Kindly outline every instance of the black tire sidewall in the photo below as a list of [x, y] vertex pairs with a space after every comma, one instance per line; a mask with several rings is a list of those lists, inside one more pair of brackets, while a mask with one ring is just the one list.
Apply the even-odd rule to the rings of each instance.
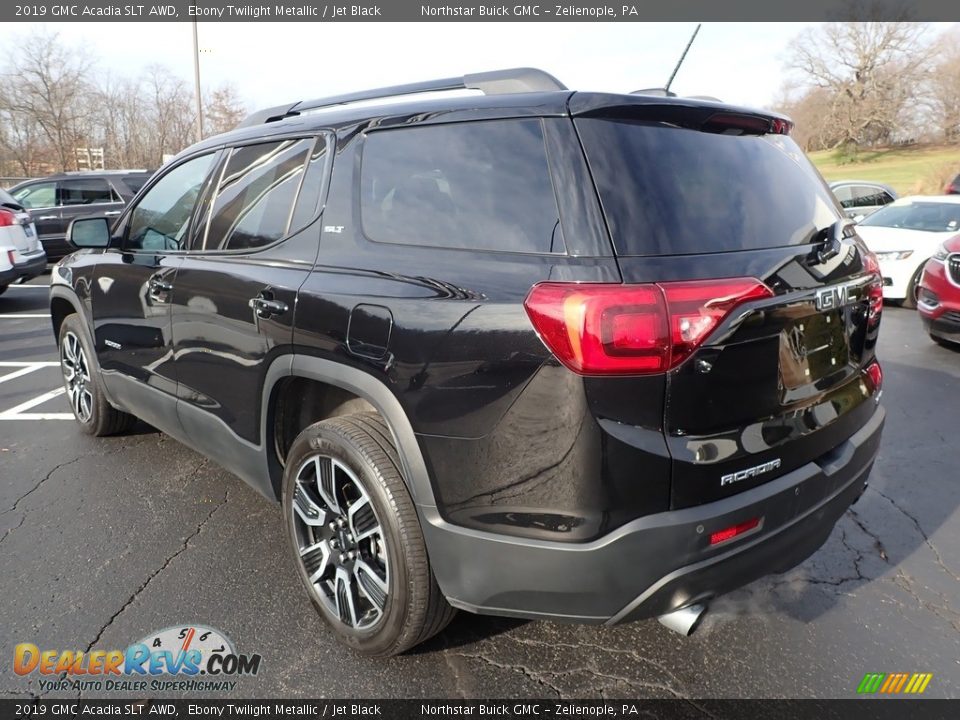
[[[412, 587], [403, 540], [390, 494], [395, 491], [382, 473], [349, 438], [324, 423], [317, 423], [306, 428], [297, 438], [291, 447], [286, 460], [282, 491], [283, 521], [291, 555], [304, 588], [314, 606], [343, 643], [366, 655], [391, 655], [405, 628], [411, 594], [416, 589]], [[296, 475], [308, 457], [319, 454], [333, 457], [350, 468], [362, 484], [370, 499], [384, 535], [390, 574], [386, 604], [382, 618], [374, 627], [366, 630], [354, 630], [343, 625], [318, 599], [298, 555], [296, 533], [292, 518], [292, 499]]]

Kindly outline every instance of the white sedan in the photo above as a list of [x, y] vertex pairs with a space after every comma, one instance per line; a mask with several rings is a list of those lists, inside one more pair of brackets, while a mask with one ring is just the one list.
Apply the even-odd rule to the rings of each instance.
[[960, 234], [960, 195], [942, 196], [916, 196], [901, 198], [872, 214], [857, 225], [858, 233], [868, 246], [877, 256], [883, 278], [883, 294], [885, 299], [901, 301], [905, 307], [915, 307], [917, 290], [925, 263], [934, 255], [945, 240]]

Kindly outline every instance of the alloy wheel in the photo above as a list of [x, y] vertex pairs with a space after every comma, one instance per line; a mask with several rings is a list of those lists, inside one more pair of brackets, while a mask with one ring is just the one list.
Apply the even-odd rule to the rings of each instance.
[[354, 472], [340, 461], [326, 455], [316, 455], [307, 459], [298, 469], [291, 511], [299, 559], [315, 594], [327, 610], [343, 624], [355, 630], [368, 630], [379, 622], [385, 611], [389, 585], [389, 568], [384, 533], [369, 496]]
[[73, 410], [77, 418], [84, 423], [89, 422], [92, 416], [93, 408], [92, 381], [86, 356], [79, 338], [74, 332], [67, 332], [62, 343], [60, 357], [62, 370], [67, 392]]

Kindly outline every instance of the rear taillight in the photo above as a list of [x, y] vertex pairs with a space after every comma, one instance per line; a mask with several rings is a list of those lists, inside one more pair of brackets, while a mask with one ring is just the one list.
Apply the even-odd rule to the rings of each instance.
[[874, 325], [879, 322], [883, 307], [883, 280], [878, 260], [875, 254], [871, 251], [864, 249], [862, 252], [862, 258], [863, 266], [866, 272], [870, 273], [873, 277], [868, 287], [869, 310], [868, 312], [869, 324]]
[[700, 346], [734, 308], [748, 301], [770, 297], [774, 294], [761, 281], [751, 278], [739, 278], [635, 285], [607, 284], [544, 283], [533, 286], [525, 302], [525, 308], [535, 328], [546, 345], [567, 368], [582, 375], [643, 374], [663, 372], [678, 366]]
[[18, 224], [17, 218], [16, 214], [7, 210], [0, 209], [0, 227], [9, 227]]
[[880, 363], [875, 360], [865, 368], [865, 373], [870, 380], [875, 393], [882, 389], [883, 379], [883, 372]]

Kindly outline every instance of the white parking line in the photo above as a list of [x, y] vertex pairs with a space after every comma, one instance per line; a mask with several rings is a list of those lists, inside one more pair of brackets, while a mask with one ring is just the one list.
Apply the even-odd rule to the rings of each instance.
[[51, 419], [73, 419], [72, 413], [26, 413], [25, 411], [42, 404], [65, 393], [65, 388], [61, 387], [43, 394], [3, 412], [0, 412], [0, 420], [28, 420]]
[[29, 367], [24, 367], [7, 374], [0, 376], [0, 383], [15, 379], [40, 369], [40, 366], [27, 366]]
[[0, 361], [0, 367], [50, 367], [59, 366], [60, 363], [56, 361]]
[[7, 313], [5, 314], [0, 314], [0, 319], [27, 319], [50, 318], [52, 314], [27, 314]]

